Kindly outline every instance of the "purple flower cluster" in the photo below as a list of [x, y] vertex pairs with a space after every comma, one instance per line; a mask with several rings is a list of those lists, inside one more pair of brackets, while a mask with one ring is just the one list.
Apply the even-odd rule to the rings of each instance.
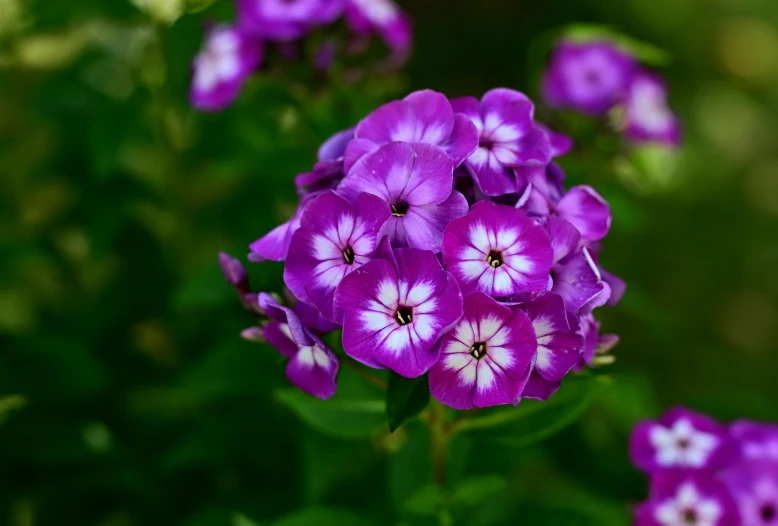
[[657, 421], [643, 421], [636, 426], [631, 437], [630, 450], [633, 463], [651, 477], [650, 497], [636, 508], [635, 526], [778, 526], [778, 426], [742, 420], [725, 426], [704, 415], [679, 407], [670, 410]]
[[351, 359], [410, 378], [428, 374], [431, 395], [452, 408], [465, 409], [515, 403], [523, 398], [548, 399], [569, 371], [591, 364], [617, 342], [615, 336], [601, 335], [592, 310], [606, 304], [614, 305], [623, 293], [625, 283], [602, 269], [597, 256], [612, 219], [608, 203], [590, 186], [563, 187], [564, 173], [553, 160], [571, 147], [570, 141], [534, 121], [532, 102], [523, 93], [496, 88], [479, 100], [470, 97], [450, 100], [443, 94], [425, 89], [377, 108], [353, 128], [337, 134], [322, 145], [314, 168], [295, 179], [301, 203], [291, 219], [250, 245], [250, 261], [284, 261], [284, 281], [293, 298], [294, 309], [282, 308], [262, 293], [255, 302], [239, 263], [223, 255], [223, 271], [255, 315], [259, 307], [265, 337], [296, 365], [291, 380], [306, 391], [322, 398], [333, 394], [337, 360], [318, 338], [325, 332], [342, 329], [342, 348]]
[[[190, 99], [193, 106], [199, 109], [209, 111], [222, 109], [235, 100], [246, 80], [262, 65], [265, 47], [269, 42], [286, 45], [307, 35], [317, 27], [331, 24], [342, 17], [357, 40], [366, 40], [373, 34], [378, 35], [394, 53], [397, 61], [406, 56], [411, 46], [412, 39], [410, 19], [392, 0], [236, 0], [238, 17], [236, 23], [213, 26], [206, 31], [204, 46], [194, 59]], [[331, 43], [324, 43], [316, 60], [326, 66], [333, 52]]]
[[646, 71], [632, 55], [607, 41], [580, 42], [569, 40], [562, 40], [555, 49], [542, 81], [543, 98], [554, 108], [571, 108], [593, 116], [604, 116], [616, 108], [620, 127], [628, 138], [635, 142], [657, 142], [677, 146], [681, 139], [681, 123], [667, 106], [667, 89], [663, 81], [656, 74]]

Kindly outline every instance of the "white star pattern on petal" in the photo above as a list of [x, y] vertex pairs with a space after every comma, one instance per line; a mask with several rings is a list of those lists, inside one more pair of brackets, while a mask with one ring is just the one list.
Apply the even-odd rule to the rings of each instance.
[[656, 449], [656, 462], [661, 466], [666, 467], [677, 466], [702, 467], [708, 460], [714, 449], [718, 446], [719, 440], [713, 435], [695, 429], [689, 420], [684, 418], [678, 420], [670, 427], [656, 426], [651, 430], [649, 438], [651, 443]]
[[685, 483], [679, 488], [674, 497], [657, 506], [654, 517], [663, 526], [716, 526], [718, 520], [722, 513], [722, 509], [719, 503], [713, 499], [706, 499], [692, 483]]

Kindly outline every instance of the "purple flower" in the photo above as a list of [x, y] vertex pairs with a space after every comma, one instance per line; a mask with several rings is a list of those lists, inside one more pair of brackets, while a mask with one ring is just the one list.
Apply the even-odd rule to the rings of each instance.
[[249, 251], [248, 260], [254, 262], [262, 262], [267, 260], [274, 261], [285, 261], [293, 235], [300, 226], [303, 213], [308, 203], [316, 196], [312, 194], [303, 197], [300, 202], [293, 216], [286, 222], [273, 229], [267, 234], [249, 245]]
[[543, 291], [549, 286], [549, 275], [553, 254], [549, 237], [545, 230], [520, 211], [508, 206], [495, 204], [488, 201], [481, 201], [472, 207], [468, 214], [451, 222], [444, 233], [442, 246], [443, 260], [446, 267], [458, 280], [463, 290], [467, 292], [477, 290], [496, 297], [505, 297], [528, 291]]
[[572, 187], [559, 201], [555, 206], [556, 213], [578, 229], [583, 239], [589, 241], [596, 241], [605, 237], [610, 229], [612, 218], [610, 206], [591, 186], [581, 185]]
[[304, 324], [293, 310], [283, 306], [268, 294], [259, 293], [259, 304], [267, 313], [271, 320], [262, 329], [266, 341], [277, 348], [281, 354], [290, 359], [285, 370], [290, 381], [304, 392], [322, 399], [327, 399], [335, 393], [337, 372], [339, 368], [339, 363], [334, 353]]
[[740, 520], [738, 524], [745, 526], [778, 526], [778, 463], [774, 462], [753, 460], [739, 463], [723, 472], [723, 479], [734, 498], [738, 509]]
[[600, 334], [600, 324], [591, 313], [580, 315], [578, 319], [579, 323], [579, 331], [584, 339], [583, 363], [590, 366], [594, 366], [594, 358], [599, 355], [606, 354], [619, 343], [619, 336], [612, 334]]
[[244, 267], [240, 261], [226, 253], [220, 252], [218, 257], [221, 269], [227, 282], [234, 287], [241, 293], [248, 293], [249, 289], [248, 276]]
[[478, 142], [478, 135], [472, 123], [466, 117], [455, 114], [451, 104], [445, 95], [431, 90], [422, 90], [410, 94], [404, 99], [387, 103], [375, 110], [359, 123], [355, 132], [355, 139], [347, 145], [344, 162], [346, 173], [350, 175], [351, 167], [363, 156], [376, 150], [382, 145], [393, 142], [424, 143], [442, 147], [454, 163], [452, 168], [459, 166], [476, 147]]
[[584, 342], [583, 336], [577, 332], [577, 321], [570, 319], [575, 316], [566, 310], [564, 302], [560, 296], [553, 293], [548, 292], [540, 294], [533, 300], [523, 305], [534, 329], [537, 339], [537, 353], [532, 374], [534, 378], [529, 389], [525, 389], [521, 397], [540, 399], [545, 399], [555, 392], [564, 376], [581, 360]]
[[190, 94], [191, 104], [198, 109], [208, 111], [220, 110], [236, 99], [245, 80], [258, 68], [263, 56], [263, 48], [260, 41], [246, 34], [239, 29], [228, 25], [219, 25], [207, 30], [204, 47], [195, 57], [193, 63], [193, 76]]
[[624, 106], [626, 123], [625, 133], [629, 139], [638, 142], [652, 141], [676, 146], [680, 144], [681, 138], [681, 126], [678, 119], [667, 106], [667, 91], [664, 81], [655, 75], [647, 72], [641, 72], [633, 78], [627, 90], [627, 94]]
[[346, 22], [353, 31], [359, 35], [368, 35], [376, 32], [394, 52], [404, 54], [409, 51], [412, 41], [411, 22], [393, 0], [348, 0], [345, 14]]
[[533, 122], [534, 105], [525, 95], [519, 92], [503, 88], [499, 88], [487, 92], [480, 102], [474, 97], [468, 97], [452, 100], [451, 104], [455, 111], [468, 117], [476, 127], [479, 137], [478, 146], [465, 162], [466, 167], [483, 193], [489, 196], [497, 196], [517, 192], [515, 167], [532, 163], [545, 164], [550, 163], [552, 150], [550, 139], [545, 129]]
[[464, 315], [457, 325], [442, 338], [440, 358], [430, 370], [429, 381], [431, 394], [439, 401], [453, 408], [461, 410], [513, 403], [520, 395], [528, 379], [534, 354], [537, 348], [535, 333], [526, 314], [519, 310], [514, 311], [480, 292], [472, 292], [464, 298]]
[[637, 68], [637, 63], [633, 58], [607, 42], [582, 42], [562, 41], [555, 49], [542, 82], [543, 97], [551, 106], [572, 108], [591, 115], [604, 115], [625, 96], [631, 79]]
[[731, 423], [730, 432], [738, 444], [741, 456], [746, 459], [759, 460], [770, 460], [778, 462], [778, 426], [772, 424], [768, 424], [742, 420]]
[[740, 526], [733, 501], [722, 483], [708, 474], [691, 471], [672, 470], [656, 474], [652, 481], [651, 498], [637, 508], [635, 526]]
[[237, 7], [240, 21], [246, 29], [266, 40], [277, 41], [290, 41], [304, 36], [312, 27], [329, 23], [333, 21], [342, 14], [344, 7], [344, 0], [237, 0]]
[[334, 321], [333, 300], [336, 288], [345, 277], [369, 261], [375, 252], [385, 224], [391, 216], [389, 208], [381, 199], [371, 194], [361, 193], [356, 199], [354, 205], [334, 192], [327, 192], [311, 201], [301, 219], [301, 226], [292, 237], [284, 271], [284, 281], [298, 299], [311, 302], [327, 319]]
[[302, 173], [295, 177], [295, 184], [300, 195], [308, 195], [335, 189], [345, 175], [343, 163], [346, 145], [353, 139], [354, 128], [349, 129], [338, 132], [326, 140], [318, 150], [317, 161], [311, 173]]
[[467, 202], [463, 195], [453, 190], [453, 164], [444, 150], [438, 147], [423, 143], [408, 144], [401, 142], [385, 144], [372, 154], [365, 156], [354, 166], [338, 187], [338, 192], [353, 202], [362, 191], [378, 196], [389, 205], [392, 215], [387, 225], [387, 232], [394, 247], [411, 247], [439, 251], [444, 229], [451, 220], [467, 213]]
[[734, 456], [733, 445], [725, 427], [722, 426], [706, 416], [681, 407], [668, 410], [658, 421], [642, 421], [633, 430], [630, 441], [630, 454], [634, 464], [645, 471], [651, 473], [670, 468], [715, 469], [727, 463]]
[[432, 252], [410, 248], [394, 250], [395, 264], [385, 260], [373, 260], [345, 278], [337, 290], [335, 297], [335, 316], [343, 320], [343, 348], [349, 356], [372, 367], [388, 367], [404, 377], [416, 377], [425, 373], [437, 360], [440, 353], [439, 338], [456, 323], [462, 314], [462, 296], [454, 278], [444, 270]]
[[597, 266], [591, 257], [587, 248], [580, 248], [552, 267], [551, 272], [551, 277], [553, 281], [552, 291], [560, 295], [564, 300], [566, 307], [573, 312], [583, 314], [591, 312], [594, 308], [604, 305], [609, 299], [609, 287], [603, 282]]

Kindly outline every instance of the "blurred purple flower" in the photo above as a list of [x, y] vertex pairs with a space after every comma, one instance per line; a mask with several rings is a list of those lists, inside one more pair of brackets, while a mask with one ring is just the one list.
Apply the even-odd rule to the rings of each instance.
[[638, 67], [637, 63], [632, 57], [605, 41], [585, 42], [562, 41], [558, 44], [553, 53], [542, 82], [543, 97], [551, 106], [572, 108], [591, 115], [604, 115], [626, 95], [629, 84]]
[[206, 31], [204, 48], [195, 56], [193, 63], [193, 75], [190, 93], [190, 101], [195, 108], [206, 111], [219, 110], [227, 106], [236, 99], [245, 81], [259, 66], [263, 57], [263, 47], [260, 41], [244, 32], [239, 28], [227, 25], [217, 25]]

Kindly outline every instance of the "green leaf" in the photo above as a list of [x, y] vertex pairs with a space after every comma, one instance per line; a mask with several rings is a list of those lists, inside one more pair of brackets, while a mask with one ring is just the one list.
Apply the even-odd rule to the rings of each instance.
[[565, 39], [584, 42], [596, 40], [606, 40], [611, 42], [640, 61], [650, 65], [662, 66], [671, 62], [671, 57], [669, 53], [658, 47], [623, 34], [608, 26], [592, 24], [574, 24], [567, 27], [563, 32]]
[[24, 396], [17, 394], [0, 397], [0, 424], [4, 421], [15, 411], [22, 408], [28, 404], [27, 400]]
[[276, 391], [276, 398], [288, 407], [310, 426], [325, 434], [342, 438], [355, 439], [370, 437], [385, 426], [385, 401], [376, 399], [339, 399], [337, 394], [329, 400], [320, 400], [295, 389]]
[[403, 510], [408, 513], [420, 516], [433, 516], [437, 515], [442, 507], [446, 505], [448, 499], [446, 493], [441, 488], [431, 485], [420, 489], [413, 494], [403, 505]]
[[523, 446], [538, 441], [555, 433], [575, 421], [592, 400], [594, 389], [599, 380], [589, 375], [582, 375], [575, 377], [571, 377], [565, 381], [559, 391], [548, 400], [543, 402], [528, 400], [523, 401], [518, 408], [506, 407], [483, 411], [475, 417], [462, 421], [454, 430], [472, 437], [501, 443], [512, 446]]
[[284, 517], [273, 523], [274, 526], [375, 526], [375, 522], [359, 516], [349, 511], [329, 508], [309, 508], [291, 514]]
[[395, 373], [391, 373], [389, 380], [386, 402], [386, 406], [389, 428], [392, 433], [405, 423], [423, 411], [429, 401], [429, 390], [427, 376], [425, 375], [412, 379], [405, 378]]
[[507, 482], [503, 477], [496, 475], [484, 475], [471, 477], [461, 482], [455, 489], [452, 495], [452, 504], [464, 507], [471, 507], [490, 497], [503, 491], [507, 486]]

